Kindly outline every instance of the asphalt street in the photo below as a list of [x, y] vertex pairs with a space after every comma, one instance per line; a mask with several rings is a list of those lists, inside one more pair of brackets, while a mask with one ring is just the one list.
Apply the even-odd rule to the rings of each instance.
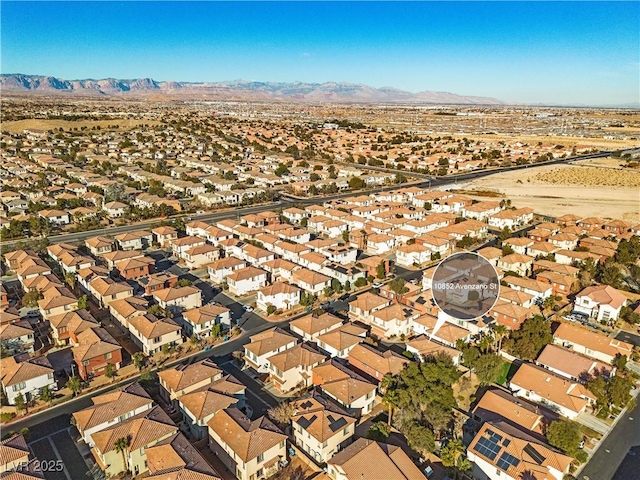
[[596, 452], [579, 475], [577, 480], [640, 480], [640, 406], [636, 406], [632, 412], [626, 412], [606, 438], [601, 444]]

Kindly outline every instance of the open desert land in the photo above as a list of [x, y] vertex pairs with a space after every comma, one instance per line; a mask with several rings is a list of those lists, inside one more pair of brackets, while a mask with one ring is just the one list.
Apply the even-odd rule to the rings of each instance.
[[86, 130], [90, 130], [94, 127], [100, 127], [101, 130], [111, 130], [115, 125], [120, 130], [129, 130], [143, 125], [154, 126], [161, 123], [155, 120], [125, 119], [97, 120], [78, 120], [76, 121], [52, 119], [26, 119], [3, 122], [2, 126], [2, 130], [12, 133], [21, 133], [26, 130], [35, 131], [40, 131], [57, 130], [61, 128], [66, 131], [70, 131], [74, 129], [80, 130], [84, 127]]
[[[640, 171], [620, 167], [620, 161], [615, 159], [598, 159], [567, 165], [548, 166], [502, 173], [457, 185], [468, 194], [475, 190], [489, 190], [500, 193], [502, 197], [510, 199], [514, 207], [532, 207], [535, 212], [555, 216], [574, 214], [585, 217], [594, 216], [615, 219], [620, 219], [634, 223], [640, 223]], [[486, 200], [486, 196], [475, 197]]]

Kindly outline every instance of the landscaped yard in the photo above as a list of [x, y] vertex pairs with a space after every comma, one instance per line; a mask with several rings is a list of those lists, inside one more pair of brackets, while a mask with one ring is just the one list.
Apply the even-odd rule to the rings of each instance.
[[512, 365], [511, 363], [505, 360], [504, 362], [503, 360], [502, 368], [501, 372], [496, 381], [497, 384], [503, 385], [506, 383], [508, 376], [510, 370]]

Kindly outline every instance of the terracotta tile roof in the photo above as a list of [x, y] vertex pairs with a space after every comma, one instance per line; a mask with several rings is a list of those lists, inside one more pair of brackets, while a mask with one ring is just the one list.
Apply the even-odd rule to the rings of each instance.
[[153, 401], [146, 391], [141, 387], [139, 383], [135, 382], [127, 386], [92, 398], [93, 405], [82, 410], [72, 413], [78, 427], [81, 431], [86, 430], [119, 417], [129, 412], [133, 411], [146, 405], [150, 407]]
[[153, 296], [159, 300], [166, 302], [181, 298], [187, 297], [192, 295], [201, 294], [201, 290], [195, 287], [191, 286], [185, 286], [181, 287], [171, 287], [160, 290], [153, 292]]
[[613, 357], [617, 354], [625, 355], [629, 357], [633, 350], [633, 345], [592, 330], [567, 323], [561, 323], [553, 334], [555, 338], [585, 347], [591, 350], [603, 353]]
[[90, 282], [90, 287], [103, 297], [106, 296], [116, 295], [120, 293], [127, 292], [133, 293], [133, 287], [125, 282], [118, 282], [108, 277], [105, 278], [101, 277], [97, 277]]
[[328, 464], [344, 475], [347, 480], [375, 479], [394, 480], [426, 480], [426, 478], [413, 463], [400, 447], [370, 440], [364, 438], [360, 438], [328, 460]]
[[166, 436], [177, 433], [178, 429], [166, 413], [158, 406], [151, 409], [117, 424], [112, 427], [103, 430], [92, 434], [92, 438], [95, 443], [95, 447], [100, 453], [104, 454], [115, 449], [115, 443], [117, 439], [129, 437], [130, 441], [127, 451], [131, 452], [147, 446]]
[[52, 374], [54, 371], [48, 359], [44, 355], [39, 357], [29, 358], [23, 361], [19, 361], [14, 357], [7, 357], [2, 360], [2, 370], [0, 374], [2, 383], [5, 388], [23, 382], [45, 375]]
[[183, 312], [183, 317], [193, 324], [201, 324], [213, 321], [220, 315], [231, 311], [222, 305], [208, 304], [201, 307], [193, 309]]
[[238, 402], [238, 398], [217, 391], [208, 386], [193, 392], [185, 394], [179, 397], [180, 404], [194, 416], [198, 420], [202, 419], [234, 405]]
[[354, 307], [366, 312], [370, 311], [375, 308], [388, 305], [390, 304], [390, 301], [371, 292], [365, 292], [364, 294], [360, 295], [353, 301], [348, 303]]
[[133, 315], [146, 313], [149, 302], [143, 298], [135, 297], [129, 297], [124, 299], [120, 299], [110, 302], [109, 308], [115, 310], [118, 314], [124, 318], [128, 318]]
[[218, 412], [208, 423], [209, 428], [218, 435], [227, 446], [245, 462], [249, 462], [260, 454], [285, 441], [287, 437], [270, 421], [265, 416], [252, 421], [239, 410], [234, 407]]
[[515, 385], [528, 391], [532, 391], [537, 395], [548, 401], [564, 407], [574, 412], [579, 412], [589, 403], [589, 399], [595, 400], [595, 396], [582, 385], [571, 381], [552, 373], [544, 368], [529, 364], [522, 364], [516, 372], [510, 383], [512, 389]]
[[608, 285], [601, 285], [597, 286], [589, 286], [577, 294], [576, 293], [576, 298], [586, 296], [601, 305], [608, 305], [615, 309], [620, 308], [623, 304], [629, 300], [623, 293]]
[[263, 270], [252, 266], [249, 266], [244, 268], [237, 270], [233, 272], [225, 277], [229, 280], [236, 282], [249, 279], [258, 277], [264, 275], [265, 277], [268, 273]]
[[382, 352], [371, 346], [366, 344], [358, 344], [349, 353], [348, 359], [351, 364], [353, 360], [361, 363], [382, 375], [388, 374], [395, 375], [402, 371], [406, 365], [410, 362], [407, 358], [390, 350]]
[[25, 321], [20, 322], [2, 325], [0, 325], [0, 341], [4, 342], [12, 339], [16, 339], [23, 336], [28, 335], [33, 335], [35, 331], [31, 328], [29, 323]]
[[416, 349], [420, 355], [424, 357], [443, 353], [444, 354], [452, 358], [461, 356], [461, 352], [453, 348], [442, 345], [432, 340], [427, 335], [421, 335], [414, 339], [410, 340], [406, 345]]
[[292, 403], [295, 413], [292, 417], [292, 423], [297, 424], [317, 440], [322, 443], [337, 435], [343, 436], [343, 430], [356, 422], [356, 419], [350, 416], [343, 410], [329, 402], [318, 394], [317, 396], [306, 398], [302, 398]]
[[108, 331], [103, 328], [98, 327], [86, 329], [77, 335], [78, 346], [72, 348], [74, 359], [79, 363], [86, 360], [104, 355], [111, 352], [121, 350], [121, 346], [111, 335]]
[[241, 265], [246, 266], [246, 262], [240, 259], [233, 257], [225, 257], [215, 261], [207, 265], [208, 268], [214, 270], [219, 270], [232, 268]]
[[288, 344], [293, 342], [297, 343], [297, 338], [279, 327], [275, 327], [250, 337], [251, 342], [244, 347], [246, 349], [258, 356], [274, 351]]
[[167, 318], [163, 319], [159, 319], [151, 314], [146, 314], [144, 315], [138, 315], [133, 317], [128, 320], [130, 324], [136, 328], [142, 335], [148, 339], [155, 338], [162, 335], [181, 331], [181, 327], [172, 320]]
[[145, 449], [147, 464], [151, 475], [147, 477], [156, 479], [165, 478], [175, 480], [199, 480], [220, 478], [216, 471], [212, 468], [198, 451], [181, 433], [177, 434], [162, 441], [151, 447]]
[[326, 356], [320, 353], [310, 346], [306, 344], [298, 344], [280, 353], [274, 355], [269, 358], [269, 363], [283, 372], [285, 372], [298, 367], [305, 369], [309, 367], [320, 363], [326, 360]]
[[292, 282], [302, 282], [308, 285], [314, 286], [320, 284], [328, 282], [332, 279], [327, 276], [317, 272], [305, 268], [301, 268], [293, 272]]
[[329, 346], [339, 351], [352, 347], [363, 341], [366, 330], [351, 324], [346, 324], [337, 329], [332, 330], [324, 334], [317, 337], [317, 341]]
[[305, 333], [309, 335], [313, 335], [323, 330], [331, 328], [336, 328], [342, 324], [343, 320], [329, 313], [323, 313], [322, 315], [316, 316], [309, 314], [291, 322], [290, 325], [297, 328]]
[[[469, 447], [469, 451], [481, 458], [495, 468], [506, 473], [510, 478], [526, 478], [532, 480], [547, 480], [556, 476], [549, 470], [552, 468], [566, 474], [573, 459], [567, 456], [557, 452], [538, 440], [504, 423], [485, 423], [473, 440]], [[495, 443], [496, 454], [493, 459], [486, 456], [487, 450], [478, 446], [483, 442], [484, 437], [488, 442]], [[510, 455], [515, 459], [507, 464], [499, 461], [506, 454]]]
[[159, 378], [163, 381], [165, 385], [173, 391], [180, 391], [208, 379], [214, 382], [222, 377], [222, 370], [210, 359], [206, 359], [189, 365], [180, 365], [176, 367], [158, 372]]
[[349, 406], [356, 400], [361, 398], [369, 394], [374, 394], [377, 386], [366, 381], [350, 377], [330, 382], [323, 383], [321, 387], [325, 392], [343, 404]]
[[581, 379], [585, 379], [591, 375], [600, 376], [608, 376], [612, 369], [611, 366], [556, 345], [551, 344], [546, 345], [536, 360], [536, 364], [546, 367], [568, 374], [574, 378]]
[[301, 291], [301, 289], [293, 285], [283, 282], [278, 281], [271, 285], [262, 288], [259, 291], [261, 294], [268, 297], [280, 294], [284, 294], [286, 295], [290, 294], [294, 294]]
[[505, 421], [509, 423], [540, 435], [544, 435], [546, 425], [552, 421], [557, 419], [558, 415], [550, 411], [541, 408], [536, 404], [530, 403], [523, 399], [512, 395], [502, 390], [495, 389], [493, 390], [488, 390], [482, 397], [472, 412], [479, 417], [485, 422], [494, 421]]
[[0, 467], [5, 466], [10, 463], [21, 459], [30, 454], [30, 452], [23, 434], [14, 434], [14, 435], [1, 441], [0, 444]]

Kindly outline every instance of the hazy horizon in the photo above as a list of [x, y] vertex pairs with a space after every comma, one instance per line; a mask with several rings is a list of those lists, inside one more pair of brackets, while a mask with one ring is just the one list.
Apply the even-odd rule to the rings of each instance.
[[587, 106], [594, 105], [636, 105], [640, 101], [639, 86], [640, 5], [636, 2], [470, 2], [420, 3], [352, 2], [215, 3], [133, 2], [3, 2], [2, 27], [2, 73], [45, 75], [67, 79], [152, 78], [158, 81], [215, 82], [243, 79], [258, 82], [353, 83], [377, 87], [392, 87], [411, 92], [440, 91], [469, 96], [493, 97], [508, 103]]

